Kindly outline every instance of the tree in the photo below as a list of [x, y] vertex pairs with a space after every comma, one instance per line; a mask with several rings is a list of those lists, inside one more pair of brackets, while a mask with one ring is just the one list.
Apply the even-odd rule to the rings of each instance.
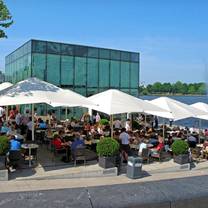
[[7, 36], [4, 30], [5, 29], [9, 27], [13, 22], [12, 17], [9, 11], [3, 1], [4, 0], [0, 0], [0, 38], [7, 38]]

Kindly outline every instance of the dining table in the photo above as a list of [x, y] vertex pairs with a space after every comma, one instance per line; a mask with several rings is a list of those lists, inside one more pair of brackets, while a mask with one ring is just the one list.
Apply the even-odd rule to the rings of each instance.
[[32, 161], [31, 158], [32, 154], [31, 156], [32, 149], [36, 149], [40, 146], [39, 145], [31, 143], [32, 144], [22, 144], [21, 147], [22, 149], [27, 150], [28, 150], [29, 154], [28, 156], [29, 158], [29, 167], [31, 167], [31, 165]]

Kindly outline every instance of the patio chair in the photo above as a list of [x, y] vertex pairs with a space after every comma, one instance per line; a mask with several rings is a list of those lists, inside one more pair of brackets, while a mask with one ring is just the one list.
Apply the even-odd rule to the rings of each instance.
[[77, 161], [84, 161], [84, 167], [86, 164], [86, 156], [87, 154], [86, 149], [83, 145], [83, 147], [80, 147], [76, 148], [74, 152], [73, 151], [74, 166], [76, 166]]
[[61, 156], [66, 156], [67, 158], [67, 152], [66, 148], [63, 148], [57, 149], [53, 143], [51, 141], [51, 146], [50, 144], [51, 149], [50, 149], [52, 153], [52, 159], [54, 162], [55, 158], [56, 157], [60, 155]]
[[163, 157], [164, 159], [165, 150], [163, 147], [162, 149], [157, 152], [158, 153], [151, 154], [151, 158], [156, 159], [158, 159], [160, 163], [161, 162], [162, 162]]
[[143, 148], [142, 151], [141, 156], [143, 161], [147, 161], [148, 164], [150, 161], [150, 150], [147, 148]]

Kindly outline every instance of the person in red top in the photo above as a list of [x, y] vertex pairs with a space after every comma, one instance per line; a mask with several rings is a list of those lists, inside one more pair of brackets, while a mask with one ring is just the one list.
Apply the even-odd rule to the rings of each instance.
[[64, 159], [62, 159], [66, 162], [69, 162], [70, 160], [70, 148], [71, 142], [69, 141], [70, 142], [66, 142], [62, 141], [61, 137], [57, 134], [55, 134], [52, 143], [55, 147], [56, 151], [60, 153], [66, 153], [66, 155]]
[[157, 146], [156, 147], [151, 149], [151, 155], [155, 154], [159, 154], [157, 153], [165, 147], [164, 143], [164, 139], [163, 139], [162, 135], [158, 135], [158, 142], [159, 142]]

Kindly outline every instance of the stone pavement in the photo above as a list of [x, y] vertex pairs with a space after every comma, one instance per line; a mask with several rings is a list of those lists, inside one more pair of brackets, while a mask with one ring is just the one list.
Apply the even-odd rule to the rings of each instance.
[[[12, 192], [19, 191], [42, 190], [56, 189], [69, 188], [87, 187], [96, 186], [101, 186], [108, 185], [123, 184], [140, 183], [154, 181], [166, 180], [170, 179], [190, 177], [207, 175], [208, 171], [208, 163], [204, 162], [199, 164], [193, 169], [189, 171], [184, 171], [168, 172], [164, 172], [165, 165], [164, 163], [159, 171], [158, 167], [161, 165], [159, 164], [155, 163], [151, 165], [144, 165], [143, 167], [144, 173], [144, 177], [134, 180], [127, 178], [125, 174], [122, 174], [118, 176], [102, 177], [78, 178], [59, 178], [55, 177], [50, 179], [44, 178], [30, 179], [24, 180], [24, 178], [20, 180], [0, 181], [0, 192]], [[64, 172], [61, 174], [66, 174], [67, 172], [64, 173], [65, 169], [60, 170]], [[78, 168], [82, 169], [86, 167], [80, 166]]]
[[79, 188], [65, 188], [53, 190], [45, 190], [21, 192], [21, 188], [18, 192], [6, 193], [0, 193], [0, 208], [14, 208], [18, 207], [25, 208], [31, 207], [32, 208], [40, 207], [44, 208], [48, 207], [53, 208], [57, 207], [62, 208], [62, 207], [75, 208], [123, 208], [127, 207], [136, 208], [189, 208], [207, 208], [208, 200], [208, 176], [197, 176], [195, 177], [189, 177], [177, 179], [166, 180], [146, 182], [139, 182], [134, 180], [134, 183], [120, 184], [115, 185], [95, 186], [92, 185], [87, 187], [83, 186]]

